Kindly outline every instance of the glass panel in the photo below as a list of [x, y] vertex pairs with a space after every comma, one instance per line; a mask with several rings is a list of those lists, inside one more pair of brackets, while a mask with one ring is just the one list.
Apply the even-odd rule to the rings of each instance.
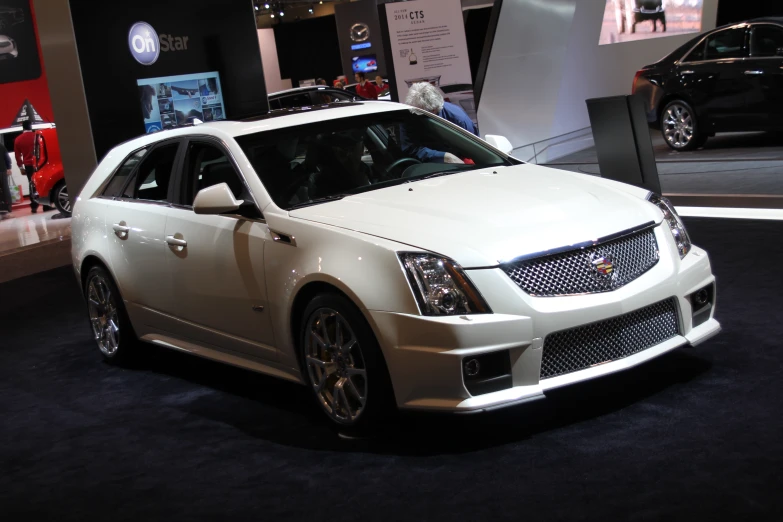
[[745, 29], [732, 29], [717, 33], [707, 39], [706, 52], [706, 60], [734, 58], [740, 58], [744, 56], [744, 51]]
[[144, 159], [137, 172], [135, 193], [133, 197], [140, 200], [153, 201], [166, 201], [168, 196], [168, 188], [179, 144], [175, 143], [156, 148]]
[[192, 205], [195, 195], [201, 190], [222, 183], [227, 183], [236, 199], [243, 199], [244, 186], [239, 176], [223, 150], [211, 144], [198, 142], [193, 142], [189, 144], [185, 173], [187, 181], [186, 195], [183, 199], [183, 204]]
[[783, 49], [783, 31], [779, 28], [769, 25], [762, 25], [753, 28], [751, 39], [751, 55], [755, 57], [771, 57], [779, 55], [778, 49]]
[[102, 196], [109, 197], [118, 197], [121, 190], [128, 178], [130, 174], [146, 152], [146, 148], [131, 154], [116, 172], [104, 191]]

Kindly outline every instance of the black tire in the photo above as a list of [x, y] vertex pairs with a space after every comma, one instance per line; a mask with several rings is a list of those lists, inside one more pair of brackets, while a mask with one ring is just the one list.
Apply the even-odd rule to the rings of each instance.
[[68, 197], [67, 187], [64, 180], [62, 180], [56, 184], [51, 193], [50, 201], [53, 202], [59, 212], [67, 216], [71, 216], [71, 206]]
[[[384, 419], [396, 410], [391, 382], [384, 358], [373, 331], [360, 311], [349, 299], [337, 293], [322, 293], [313, 298], [304, 310], [300, 325], [298, 347], [304, 380], [320, 410], [328, 417], [334, 426], [344, 433], [364, 434], [379, 427]], [[311, 327], [326, 327], [326, 342], [336, 351], [333, 341], [337, 344], [336, 323], [341, 319], [348, 325], [356, 342], [348, 351], [349, 355], [336, 356], [326, 347], [320, 349], [310, 337]], [[326, 374], [325, 367], [313, 363], [313, 358], [309, 358], [312, 349], [319, 352], [318, 360], [330, 359], [333, 373], [321, 379], [320, 375]], [[356, 408], [357, 414], [354, 420], [348, 420], [350, 409], [359, 405], [361, 392], [365, 393], [363, 405]], [[335, 392], [338, 383], [346, 379], [351, 381], [350, 386], [344, 381], [343, 396]], [[346, 371], [365, 369], [365, 378], [360, 375], [346, 376]], [[317, 380], [323, 383], [323, 392], [319, 391]], [[343, 337], [344, 344], [350, 344], [350, 338]], [[332, 380], [332, 393], [328, 390]], [[350, 403], [346, 411], [345, 403]], [[339, 419], [341, 412], [344, 418]]]
[[[694, 110], [688, 103], [683, 100], [672, 100], [666, 104], [661, 112], [660, 121], [661, 133], [667, 145], [672, 149], [676, 151], [686, 151], [693, 150], [703, 145], [707, 136], [701, 131], [697, 117]], [[691, 131], [691, 137], [687, 141], [683, 138], [687, 125], [690, 125]], [[683, 117], [685, 122], [681, 128], [678, 128], [675, 122], [683, 121]], [[676, 115], [687, 113], [687, 117]], [[680, 109], [685, 112], [679, 112]]]
[[[114, 363], [126, 362], [131, 360], [137, 354], [138, 342], [120, 293], [112, 277], [103, 266], [94, 266], [88, 271], [83, 290], [88, 309], [88, 318], [93, 336], [100, 351], [104, 358]], [[115, 331], [109, 321], [95, 321], [93, 312], [97, 309], [99, 313], [104, 312], [104, 317], [114, 323]], [[102, 290], [101, 285], [108, 291], [108, 295]], [[108, 336], [102, 339], [101, 335]]]

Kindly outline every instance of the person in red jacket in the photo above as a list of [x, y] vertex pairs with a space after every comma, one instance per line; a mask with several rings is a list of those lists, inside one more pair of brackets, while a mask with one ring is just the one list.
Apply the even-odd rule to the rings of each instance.
[[358, 72], [354, 75], [357, 82], [356, 89], [356, 93], [363, 98], [367, 99], [378, 100], [378, 92], [375, 86], [372, 82], [367, 81], [365, 74], [361, 72]]
[[37, 213], [39, 203], [35, 200], [36, 192], [33, 177], [36, 162], [34, 154], [35, 134], [32, 130], [32, 123], [30, 119], [23, 121], [23, 133], [18, 136], [14, 142], [14, 153], [17, 165], [27, 176], [29, 184], [31, 208], [32, 213]]

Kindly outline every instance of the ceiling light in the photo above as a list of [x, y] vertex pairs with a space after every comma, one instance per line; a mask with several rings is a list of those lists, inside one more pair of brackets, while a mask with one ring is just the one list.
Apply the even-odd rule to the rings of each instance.
[[265, 9], [269, 9], [270, 8], [270, 4], [269, 3], [265, 3], [264, 6]]
[[274, 18], [275, 16], [275, 14], [273, 13], [270, 14], [271, 18]]
[[257, 12], [259, 9], [259, 8], [258, 4], [254, 4], [254, 8]]
[[313, 14], [314, 13], [314, 9], [311, 7], [312, 8], [308, 8], [310, 9], [308, 10], [310, 14]]
[[281, 10], [280, 9], [279, 16], [283, 17], [284, 16], [284, 12], [285, 11]]

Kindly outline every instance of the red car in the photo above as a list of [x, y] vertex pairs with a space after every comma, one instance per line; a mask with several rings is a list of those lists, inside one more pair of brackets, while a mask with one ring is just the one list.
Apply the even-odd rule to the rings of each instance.
[[36, 130], [35, 154], [37, 159], [37, 170], [33, 177], [34, 182], [38, 196], [37, 201], [43, 205], [54, 206], [64, 215], [71, 216], [71, 206], [65, 182], [59, 144], [55, 127], [51, 127]]

